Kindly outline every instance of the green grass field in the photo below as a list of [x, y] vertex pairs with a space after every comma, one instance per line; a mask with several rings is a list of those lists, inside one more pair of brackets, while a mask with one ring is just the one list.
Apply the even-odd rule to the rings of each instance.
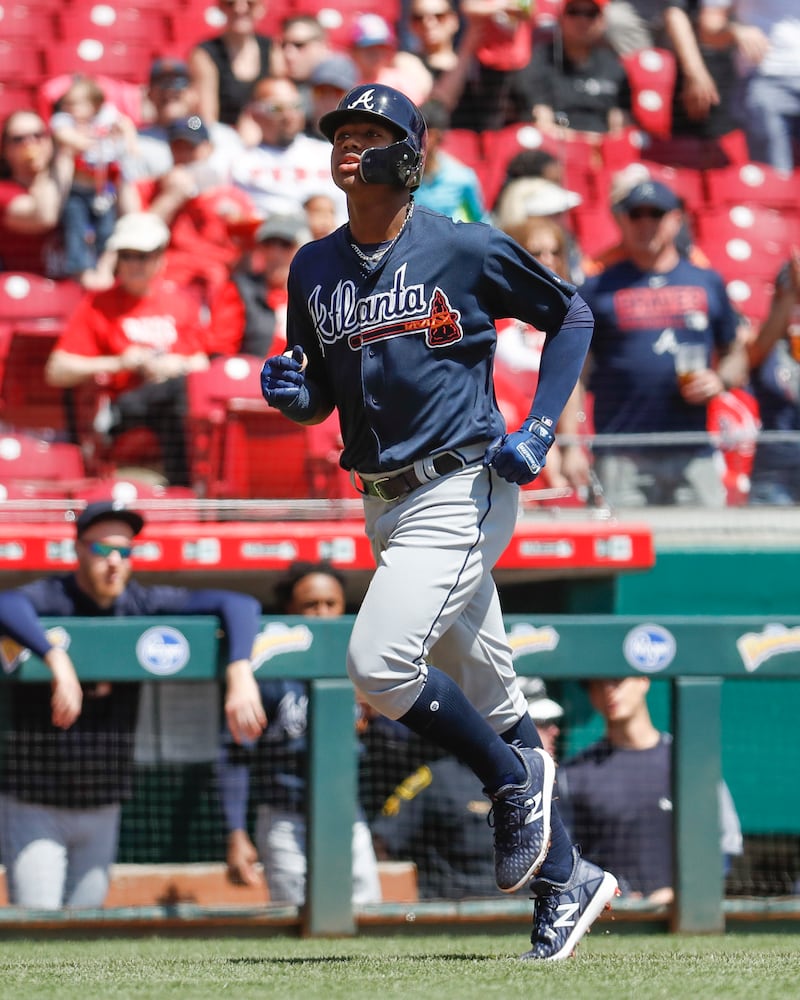
[[580, 947], [575, 959], [559, 963], [520, 963], [515, 959], [526, 943], [516, 935], [488, 936], [366, 937], [344, 940], [300, 940], [289, 937], [196, 939], [157, 938], [62, 941], [46, 939], [0, 941], [0, 998], [78, 1000], [125, 998], [257, 998], [351, 1000], [394, 997], [412, 1000], [488, 1000], [495, 997], [525, 1000], [671, 1000], [709, 998], [716, 1000], [795, 1000], [800, 994], [800, 942], [795, 934], [696, 937], [614, 934], [599, 927]]

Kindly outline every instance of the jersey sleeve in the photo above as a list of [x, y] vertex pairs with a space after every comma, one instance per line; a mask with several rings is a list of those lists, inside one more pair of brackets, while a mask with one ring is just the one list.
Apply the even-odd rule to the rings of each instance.
[[490, 227], [485, 262], [485, 281], [488, 285], [488, 298], [493, 303], [494, 319], [513, 317], [549, 334], [557, 332], [576, 293], [576, 287], [553, 273], [502, 231]]

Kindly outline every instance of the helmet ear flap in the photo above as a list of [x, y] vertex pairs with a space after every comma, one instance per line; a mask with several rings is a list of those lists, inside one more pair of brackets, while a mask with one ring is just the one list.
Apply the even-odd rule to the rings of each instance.
[[387, 147], [373, 147], [364, 151], [361, 158], [360, 171], [362, 179], [368, 183], [397, 185], [414, 190], [420, 185], [424, 164], [423, 150], [415, 150], [408, 140], [404, 139]]

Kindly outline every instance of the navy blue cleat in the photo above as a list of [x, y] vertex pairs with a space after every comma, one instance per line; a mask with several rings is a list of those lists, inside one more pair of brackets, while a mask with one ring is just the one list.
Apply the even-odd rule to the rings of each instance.
[[536, 879], [530, 885], [534, 898], [533, 927], [531, 937], [532, 948], [521, 956], [521, 960], [559, 960], [571, 957], [578, 943], [605, 909], [610, 909], [611, 901], [618, 891], [616, 877], [585, 859], [574, 849], [574, 863], [570, 879], [562, 885], [544, 878]]
[[510, 748], [521, 758], [528, 778], [522, 785], [505, 785], [490, 797], [493, 803], [489, 821], [494, 828], [495, 874], [498, 888], [505, 892], [514, 892], [526, 884], [540, 869], [550, 845], [551, 825], [550, 821], [552, 796], [556, 768], [551, 757], [541, 748], [524, 748], [514, 744]]

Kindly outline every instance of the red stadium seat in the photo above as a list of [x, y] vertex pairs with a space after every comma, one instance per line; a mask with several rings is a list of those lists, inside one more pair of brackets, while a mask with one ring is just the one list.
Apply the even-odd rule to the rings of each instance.
[[[744, 238], [768, 256], [782, 255], [788, 252], [792, 245], [800, 240], [800, 218], [776, 209], [753, 204], [733, 204], [694, 211], [694, 220], [697, 237], [707, 244], [730, 239]], [[759, 262], [755, 261], [754, 265], [758, 268]]]
[[10, 84], [14, 86], [34, 86], [40, 84], [44, 71], [44, 56], [42, 48], [37, 40], [6, 39], [0, 35], [0, 82]]
[[580, 194], [585, 201], [595, 196], [591, 178], [600, 163], [599, 148], [577, 135], [564, 143], [544, 133], [532, 124], [513, 124], [500, 129], [482, 133], [484, 193], [487, 205], [493, 206], [505, 178], [508, 162], [518, 153], [524, 150], [543, 150], [555, 156], [563, 165], [565, 187]]
[[37, 109], [36, 97], [36, 88], [32, 86], [18, 86], [13, 83], [0, 82], [0, 122], [4, 122], [9, 115], [19, 110]]
[[69, 430], [64, 392], [45, 383], [43, 375], [46, 363], [60, 333], [56, 328], [29, 329], [13, 329], [3, 366], [0, 396], [0, 419], [6, 426], [21, 430], [30, 430], [51, 437], [67, 434]]
[[0, 494], [5, 493], [7, 498], [16, 499], [70, 496], [77, 490], [84, 488], [90, 482], [85, 475], [82, 452], [78, 445], [64, 442], [51, 442], [27, 433], [2, 432], [0, 436]]
[[83, 38], [77, 41], [58, 41], [47, 47], [45, 55], [45, 74], [50, 77], [80, 73], [96, 77], [101, 74], [109, 77], [137, 84], [145, 84], [149, 77], [150, 64], [159, 51], [158, 43], [147, 45], [131, 43], [118, 39], [107, 41], [97, 38]]
[[352, 494], [346, 474], [338, 467], [339, 445], [336, 418], [330, 418], [322, 424], [306, 428], [293, 423], [265, 404], [260, 389], [261, 358], [242, 356], [215, 358], [208, 371], [191, 373], [187, 378], [187, 431], [193, 484], [198, 494], [212, 498], [263, 497], [272, 498], [333, 497]]
[[800, 212], [800, 170], [787, 175], [765, 164], [748, 163], [708, 170], [706, 176], [709, 203], [717, 205], [744, 204], [755, 204], [795, 213]]
[[768, 316], [774, 290], [774, 283], [770, 278], [755, 276], [743, 270], [742, 274], [732, 274], [726, 282], [726, 287], [729, 298], [737, 310], [755, 325], [760, 324]]
[[776, 210], [754, 205], [737, 204], [726, 207], [702, 211], [694, 213], [694, 227], [697, 244], [708, 257], [711, 264], [725, 276], [746, 278], [750, 276], [773, 278], [787, 257], [793, 245], [800, 241], [800, 220]]
[[609, 205], [600, 203], [593, 205], [581, 205], [571, 210], [570, 216], [575, 228], [575, 233], [582, 253], [589, 257], [595, 257], [619, 242], [620, 232]]
[[643, 48], [622, 56], [621, 60], [626, 71], [630, 85], [632, 113], [638, 124], [649, 134], [662, 138], [670, 137], [672, 126], [672, 103], [677, 71], [676, 57], [668, 50], [660, 48]]
[[0, 5], [0, 37], [7, 40], [22, 40], [33, 41], [37, 43], [37, 47], [45, 45], [54, 34], [54, 20], [52, 10], [22, 2], [13, 2], [5, 5]]
[[26, 272], [7, 272], [0, 275], [0, 322], [50, 329], [60, 328], [64, 321], [73, 311], [84, 294], [80, 285], [71, 279], [55, 280]]
[[66, 7], [59, 12], [57, 19], [57, 37], [63, 41], [78, 44], [85, 39], [97, 39], [104, 42], [114, 40], [141, 45], [149, 49], [162, 50], [171, 44], [171, 28], [163, 10], [154, 7], [150, 9], [133, 6], [96, 4], [85, 7]]
[[440, 148], [473, 169], [480, 175], [485, 170], [485, 163], [481, 141], [479, 133], [469, 129], [458, 129], [448, 129], [443, 136]]

